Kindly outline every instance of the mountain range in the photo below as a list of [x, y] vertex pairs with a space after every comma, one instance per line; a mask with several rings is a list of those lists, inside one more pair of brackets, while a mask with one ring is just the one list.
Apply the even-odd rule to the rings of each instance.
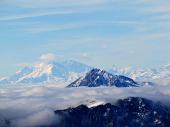
[[[71, 83], [75, 85], [75, 82], [80, 82], [86, 75], [86, 78], [92, 77], [92, 74], [88, 76], [85, 74], [94, 68], [92, 67], [87, 65], [76, 61], [70, 60], [66, 61], [53, 61], [46, 63], [43, 62], [37, 63], [31, 66], [26, 66], [21, 69], [11, 76], [2, 78], [0, 78], [0, 83], [1, 85], [6, 84], [45, 84], [50, 83], [52, 84], [59, 83], [67, 85]], [[110, 76], [112, 77], [122, 79], [123, 77], [126, 81], [128, 76], [131, 83], [132, 79], [139, 83], [146, 85], [148, 85], [146, 84], [152, 85], [156, 82], [161, 82], [161, 84], [166, 84], [170, 83], [170, 65], [166, 65], [156, 69], [142, 69], [136, 68], [138, 69], [126, 68], [119, 68], [115, 66], [108, 70], [109, 76], [111, 75], [109, 74], [116, 75], [118, 76]], [[106, 81], [103, 80], [104, 79], [102, 76], [98, 76], [103, 78], [102, 80], [104, 85]], [[108, 81], [106, 85], [111, 85], [110, 83], [112, 82]], [[98, 78], [96, 83], [100, 82]], [[79, 84], [80, 86], [82, 85], [83, 87], [83, 84]], [[106, 72], [101, 72], [104, 73]]]
[[151, 69], [147, 68], [133, 68], [129, 67], [125, 68], [119, 68], [115, 66], [111, 67], [113, 68], [108, 71], [113, 74], [118, 74], [122, 75], [127, 76], [137, 81], [151, 81], [159, 79], [170, 79], [170, 64], [168, 64], [163, 66], [162, 66], [158, 68]]

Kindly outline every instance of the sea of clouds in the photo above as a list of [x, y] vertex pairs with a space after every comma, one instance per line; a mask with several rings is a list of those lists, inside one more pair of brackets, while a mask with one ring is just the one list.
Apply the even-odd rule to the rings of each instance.
[[[33, 85], [31, 86], [27, 86], [17, 85], [13, 86], [9, 85], [11, 86], [6, 86], [0, 87], [0, 127], [5, 127], [5, 120], [10, 120], [11, 127], [32, 127], [44, 125], [49, 125], [52, 123], [57, 122], [60, 118], [54, 114], [54, 110], [65, 109], [71, 107], [75, 107], [81, 104], [85, 104], [90, 107], [97, 104], [110, 103], [115, 104], [116, 100], [125, 98], [130, 96], [137, 97], [144, 97], [150, 99], [154, 101], [159, 101], [164, 104], [170, 106], [170, 85], [164, 86], [160, 86], [162, 85], [152, 87], [148, 86], [133, 88], [125, 88], [107, 87], [89, 88], [85, 87], [75, 88], [59, 88], [54, 85], [38, 86]], [[93, 102], [93, 104], [90, 103]]]

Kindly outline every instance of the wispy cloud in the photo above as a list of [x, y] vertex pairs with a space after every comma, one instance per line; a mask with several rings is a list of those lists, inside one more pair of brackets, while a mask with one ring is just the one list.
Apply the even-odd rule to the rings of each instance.
[[160, 2], [153, 1], [155, 2], [152, 2], [152, 6], [147, 8], [145, 11], [152, 13], [170, 13], [170, 1], [165, 0], [164, 2], [160, 1], [162, 2], [158, 1]]
[[[37, 1], [32, 0], [26, 1], [19, 0], [15, 0], [11, 1], [7, 0], [5, 1], [1, 1], [0, 3], [1, 3], [0, 7], [8, 6], [10, 8], [14, 10], [14, 11], [11, 11], [11, 15], [4, 15], [0, 17], [0, 21], [6, 21], [17, 20], [22, 19], [39, 17], [43, 16], [62, 15], [80, 13], [84, 12], [82, 13], [90, 12], [95, 10], [101, 6], [105, 5], [108, 2], [105, 0], [88, 0], [84, 1], [76, 0], [55, 0], [51, 1], [47, 0], [35, 0]], [[24, 11], [21, 9], [27, 9], [32, 11], [28, 13], [26, 13], [21, 11]], [[20, 13], [15, 13], [15, 8], [16, 9], [20, 9]]]
[[7, 0], [3, 2], [9, 5], [13, 4], [14, 5], [21, 7], [32, 8], [45, 8], [54, 7], [58, 7], [65, 6], [63, 7], [76, 6], [87, 6], [96, 5], [103, 4], [108, 2], [108, 0], [88, 0], [84, 1], [80, 0], [51, 0], [53, 1], [45, 0], [35, 0], [37, 1], [33, 0], [25, 1], [21, 0], [17, 0], [9, 1], [11, 0]]
[[131, 26], [142, 25], [146, 24], [146, 23], [138, 21], [97, 21], [93, 20], [95, 21], [87, 21], [73, 22], [58, 24], [44, 24], [40, 23], [36, 24], [33, 25], [28, 28], [25, 28], [24, 31], [26, 32], [35, 34], [36, 33], [53, 32], [57, 31], [73, 29], [84, 28], [90, 27], [91, 28], [96, 27], [100, 28], [101, 26], [101, 28], [105, 26], [106, 27], [110, 26], [111, 27], [115, 26], [116, 25], [126, 25]]
[[40, 60], [44, 62], [47, 62], [52, 61], [57, 59], [57, 56], [56, 55], [51, 53], [49, 53], [41, 55]]
[[30, 18], [38, 17], [45, 16], [60, 15], [71, 14], [76, 12], [72, 10], [68, 11], [59, 11], [45, 12], [41, 12], [35, 13], [35, 12], [24, 14], [18, 14], [17, 16], [17, 14], [13, 16], [14, 15], [4, 16], [0, 17], [0, 21], [4, 21], [17, 20], [21, 19]]
[[31, 26], [33, 27], [27, 29], [27, 27], [24, 31], [26, 32], [35, 34], [36, 33], [42, 33], [47, 32], [58, 31], [72, 29], [79, 28], [84, 26], [86, 26], [82, 24], [84, 23], [79, 24], [81, 23], [71, 23], [63, 24], [65, 23], [61, 24], [52, 24], [54, 25], [46, 24], [40, 24], [35, 26]]
[[[83, 52], [86, 52], [96, 59], [90, 63], [92, 64], [101, 63], [100, 58], [103, 55], [104, 62], [101, 64], [110, 63], [110, 57], [114, 57], [115, 61], [113, 62], [119, 61], [119, 64], [128, 64], [124, 59], [129, 59], [130, 64], [142, 64], [146, 65], [151, 63], [147, 63], [146, 57], [148, 61], [152, 61], [152, 64], [157, 64], [154, 59], [158, 59], [163, 62], [163, 58], [166, 63], [169, 60], [168, 55], [168, 47], [165, 51], [164, 48], [169, 46], [167, 43], [170, 39], [169, 31], [170, 33], [170, 14], [169, 5], [170, 1], [168, 0], [160, 1], [162, 0], [139, 0], [135, 1], [125, 0], [73, 0], [4, 0], [0, 2], [0, 28], [1, 26], [0, 41], [7, 47], [17, 47], [19, 46], [27, 49], [23, 55], [30, 55], [31, 59], [36, 53], [38, 54], [46, 52], [54, 52], [66, 56], [67, 58], [71, 57], [75, 57], [79, 58], [83, 56]], [[2, 53], [0, 53], [2, 58], [11, 58], [10, 50], [1, 50]], [[135, 50], [137, 56], [127, 55], [127, 50], [131, 51]], [[29, 52], [32, 48], [31, 46], [27, 48], [25, 45], [29, 45], [34, 45], [36, 50]], [[153, 46], [153, 45], [158, 48], [164, 50], [164, 52], [157, 52]], [[160, 54], [166, 56], [166, 59], [162, 57], [158, 58], [152, 56], [156, 56]], [[161, 44], [156, 46], [151, 42], [161, 42]], [[21, 50], [15, 50], [15, 54], [21, 54]], [[5, 62], [2, 68], [8, 68]], [[146, 52], [148, 44], [151, 48]], [[145, 54], [152, 52], [153, 53], [149, 56]], [[51, 42], [57, 46], [51, 46]], [[11, 63], [15, 61], [14, 59], [11, 59]], [[162, 45], [166, 43], [166, 47]], [[44, 46], [43, 48], [38, 48]]]

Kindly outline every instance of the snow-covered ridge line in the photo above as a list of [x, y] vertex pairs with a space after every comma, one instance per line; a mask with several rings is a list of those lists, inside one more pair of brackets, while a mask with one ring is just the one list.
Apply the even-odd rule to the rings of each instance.
[[145, 68], [146, 69], [140, 68], [133, 68], [129, 67], [125, 68], [119, 68], [115, 66], [111, 67], [113, 68], [109, 70], [110, 73], [115, 74], [119, 74], [130, 77], [131, 78], [137, 81], [153, 81], [166, 80], [170, 79], [170, 64], [166, 64], [168, 65], [165, 65], [161, 67], [153, 69]]
[[[8, 84], [52, 84], [57, 83], [61, 84], [62, 83], [66, 85], [67, 85], [86, 74], [88, 72], [93, 68], [85, 64], [77, 62], [78, 61], [69, 60], [67, 61], [54, 61], [37, 63], [31, 66], [26, 66], [19, 70], [13, 75], [9, 77], [4, 77], [0, 78], [0, 83], [1, 85]], [[146, 85], [150, 82], [157, 83], [159, 84], [160, 82], [165, 85], [170, 84], [170, 64], [168, 64], [156, 69], [140, 69], [142, 68], [133, 69], [129, 67], [127, 68], [119, 68], [115, 66], [108, 70], [111, 74], [116, 75], [122, 75], [130, 78], [140, 83], [141, 82], [145, 82]]]
[[69, 83], [75, 80], [79, 77], [83, 75], [90, 70], [91, 70], [92, 67], [89, 66], [78, 62], [76, 61], [71, 60], [69, 61], [63, 61], [57, 62], [59, 61], [54, 61], [46, 63], [38, 63], [32, 66], [27, 66], [23, 68], [18, 71], [13, 75], [9, 77], [3, 78], [0, 80], [0, 84], [28, 84], [48, 83], [59, 83], [57, 82]]

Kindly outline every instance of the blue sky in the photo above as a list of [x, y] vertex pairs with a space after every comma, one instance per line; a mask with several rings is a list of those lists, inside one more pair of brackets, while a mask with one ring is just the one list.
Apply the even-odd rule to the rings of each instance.
[[0, 60], [1, 58], [0, 67], [0, 76], [6, 76], [17, 70], [21, 65], [37, 61], [42, 54], [52, 53], [63, 59], [74, 59], [93, 66], [104, 68], [110, 68], [113, 64], [118, 66], [147, 67], [157, 67], [164, 64], [170, 63], [170, 0], [138, 0], [136, 1], [128, 0], [64, 0], [1, 0], [0, 2]]

